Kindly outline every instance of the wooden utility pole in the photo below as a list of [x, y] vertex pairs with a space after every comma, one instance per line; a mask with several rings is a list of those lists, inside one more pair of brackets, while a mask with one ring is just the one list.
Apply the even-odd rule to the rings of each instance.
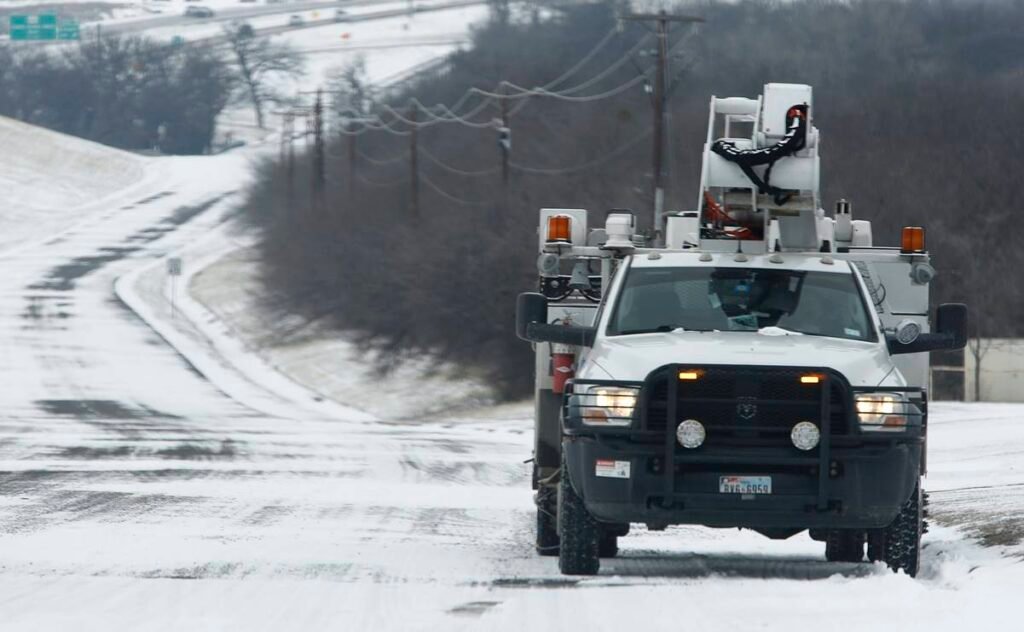
[[511, 140], [511, 130], [509, 125], [508, 104], [508, 99], [503, 98], [499, 100], [500, 104], [501, 118], [501, 127], [499, 130], [499, 144], [501, 152], [502, 166], [502, 186], [503, 198], [501, 214], [504, 215], [509, 213], [510, 199], [510, 166]]
[[411, 210], [413, 218], [419, 218], [419, 184], [418, 161], [418, 140], [417, 109], [414, 103], [410, 103], [409, 118], [411, 122], [410, 147], [410, 197]]
[[291, 215], [291, 206], [294, 200], [294, 184], [295, 162], [294, 137], [294, 132], [295, 114], [289, 113], [286, 117], [286, 128], [288, 137], [287, 146], [287, 166], [286, 170], [287, 174], [287, 202], [289, 207], [288, 211]]
[[655, 22], [656, 46], [656, 73], [653, 90], [653, 106], [654, 110], [652, 172], [654, 202], [653, 217], [653, 228], [656, 234], [661, 231], [664, 211], [664, 153], [665, 139], [664, 135], [667, 88], [667, 80], [668, 32], [670, 23], [693, 23], [704, 22], [702, 18], [688, 16], [670, 15], [664, 9], [656, 14], [634, 14], [624, 15], [619, 18], [626, 21]]
[[286, 157], [286, 144], [291, 142], [292, 126], [292, 114], [289, 112], [285, 112], [282, 116], [282, 127], [280, 136], [279, 151], [279, 159], [282, 163]]
[[313, 109], [314, 163], [312, 177], [312, 204], [315, 210], [319, 210], [323, 206], [326, 175], [325, 152], [323, 133], [323, 113], [322, 94], [318, 89]]
[[355, 199], [355, 185], [356, 169], [357, 149], [356, 145], [357, 139], [355, 125], [351, 123], [346, 125], [348, 133], [347, 140], [347, 170], [348, 168], [347, 181], [348, 205], [350, 209], [354, 207]]

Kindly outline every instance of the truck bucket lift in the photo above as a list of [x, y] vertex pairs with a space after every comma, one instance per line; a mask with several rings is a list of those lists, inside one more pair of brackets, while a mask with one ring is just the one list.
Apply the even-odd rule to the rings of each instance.
[[831, 222], [824, 222], [820, 205], [818, 131], [813, 125], [812, 89], [808, 85], [769, 83], [764, 86], [764, 94], [756, 99], [711, 97], [706, 141], [704, 146], [698, 206], [700, 210], [700, 248], [715, 251], [742, 249], [747, 252], [818, 250], [831, 245]]

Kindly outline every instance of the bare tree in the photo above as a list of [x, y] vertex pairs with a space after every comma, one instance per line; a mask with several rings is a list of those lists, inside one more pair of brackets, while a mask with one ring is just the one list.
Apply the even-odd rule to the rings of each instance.
[[239, 25], [230, 25], [224, 28], [224, 36], [236, 64], [241, 86], [245, 93], [245, 98], [252, 103], [260, 129], [265, 126], [265, 106], [269, 103], [279, 103], [284, 99], [277, 83], [283, 80], [296, 78], [304, 75], [304, 56], [289, 45], [279, 42], [275, 42], [266, 37], [257, 37], [251, 30]]
[[373, 110], [374, 102], [366, 69], [366, 64], [364, 55], [358, 55], [354, 60], [331, 71], [328, 81], [328, 91], [331, 95], [332, 110], [335, 117], [341, 120], [368, 115]]

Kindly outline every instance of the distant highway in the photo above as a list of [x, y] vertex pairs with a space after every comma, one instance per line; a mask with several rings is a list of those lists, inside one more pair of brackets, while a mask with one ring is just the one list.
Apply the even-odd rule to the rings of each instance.
[[[406, 7], [350, 16], [343, 22], [336, 22], [333, 17], [317, 20], [309, 20], [300, 25], [294, 25], [284, 24], [277, 26], [253, 29], [256, 35], [267, 36], [292, 31], [334, 24], [351, 24], [368, 21], [398, 17], [410, 13]], [[486, 0], [455, 0], [455, 1], [442, 4], [422, 5], [414, 6], [412, 13], [423, 13], [441, 11], [483, 4]], [[188, 44], [216, 45], [225, 42], [225, 35], [220, 34], [212, 36], [187, 40]]]
[[110, 24], [103, 22], [91, 23], [88, 27], [93, 28], [98, 26], [106, 33], [134, 33], [151, 29], [184, 25], [207, 24], [213, 22], [227, 22], [278, 14], [291, 14], [310, 10], [343, 8], [382, 4], [393, 4], [395, 0], [337, 0], [327, 2], [321, 1], [313, 2], [279, 3], [219, 10], [212, 18], [199, 19], [178, 13], [120, 23]]

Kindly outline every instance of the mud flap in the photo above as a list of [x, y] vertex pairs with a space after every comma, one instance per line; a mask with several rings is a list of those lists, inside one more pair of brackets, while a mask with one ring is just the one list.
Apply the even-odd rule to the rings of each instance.
[[534, 483], [535, 489], [539, 486], [539, 482], [550, 478], [559, 470], [561, 461], [561, 426], [560, 415], [563, 396], [550, 390], [539, 390], [536, 397], [534, 463], [535, 468]]

